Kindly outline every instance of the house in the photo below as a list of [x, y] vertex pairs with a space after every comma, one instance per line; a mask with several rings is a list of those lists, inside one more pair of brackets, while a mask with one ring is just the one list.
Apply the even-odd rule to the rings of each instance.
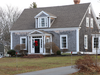
[[[97, 43], [99, 38], [100, 37], [95, 37], [95, 32], [99, 32], [97, 20], [94, 12], [92, 8], [92, 7], [91, 3], [86, 3], [80, 4], [76, 2], [75, 4], [71, 5], [60, 6], [50, 7], [37, 8], [31, 9], [25, 9], [17, 21], [16, 21], [11, 29], [10, 34], [11, 32], [11, 49], [15, 49], [13, 48], [18, 44], [24, 44], [26, 45], [26, 49], [24, 50], [28, 50], [28, 54], [41, 54], [45, 55], [50, 54], [46, 51], [45, 47], [45, 43], [48, 42], [53, 42], [59, 47], [62, 52], [63, 49], [67, 49], [68, 51], [66, 52], [73, 52], [73, 54], [77, 54], [79, 52], [83, 53], [94, 54], [96, 53], [96, 50], [97, 44], [99, 48], [99, 43]], [[36, 41], [39, 47], [37, 47], [33, 44], [36, 43]], [[97, 52], [100, 54], [100, 51]], [[76, 0], [73, 2], [78, 1]], [[52, 50], [51, 51], [52, 53]]]

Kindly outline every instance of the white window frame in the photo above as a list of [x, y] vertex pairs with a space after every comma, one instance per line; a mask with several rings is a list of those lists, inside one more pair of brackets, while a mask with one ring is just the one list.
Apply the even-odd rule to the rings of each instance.
[[89, 17], [86, 17], [86, 27], [89, 27]]
[[[48, 27], [48, 17], [40, 17], [38, 19], [38, 28], [43, 28]], [[44, 18], [44, 21], [45, 25], [43, 26], [42, 27], [41, 20], [43, 18]]]
[[93, 18], [91, 18], [91, 25], [90, 23], [92, 29], [93, 27]]
[[84, 49], [88, 49], [88, 35], [84, 35]]
[[88, 8], [89, 14], [91, 14], [91, 8], [90, 7]]
[[[60, 35], [60, 49], [64, 49], [68, 49], [68, 35]], [[62, 37], [66, 37], [66, 47], [64, 48], [62, 46]]]
[[26, 48], [23, 50], [27, 50], [27, 38], [28, 37], [20, 37], [20, 44], [22, 44], [22, 39], [24, 38], [25, 40], [25, 46]]

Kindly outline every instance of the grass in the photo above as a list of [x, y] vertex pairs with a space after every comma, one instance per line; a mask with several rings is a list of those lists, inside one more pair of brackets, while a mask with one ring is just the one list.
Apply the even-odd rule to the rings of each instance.
[[[0, 75], [13, 75], [23, 73], [34, 71], [36, 71], [46, 69], [60, 67], [67, 66], [71, 65], [71, 56], [59, 56], [57, 57], [51, 57], [37, 58], [22, 58], [18, 57], [16, 61], [16, 58], [15, 57], [11, 58], [1, 58], [0, 61]], [[75, 63], [75, 59], [76, 61], [77, 59], [83, 57], [81, 56], [73, 56], [72, 59], [73, 57], [72, 64], [72, 65], [76, 65], [73, 63]], [[100, 56], [98, 56], [98, 61], [100, 58]]]
[[[66, 56], [68, 57], [65, 56], [63, 57], [51, 57], [37, 58], [29, 58], [31, 59], [27, 58], [22, 58], [18, 57], [17, 59], [13, 57], [14, 58], [1, 58], [0, 61], [0, 75], [12, 75], [22, 73], [34, 71], [46, 69], [58, 67], [68, 66], [71, 65], [71, 56]], [[75, 56], [72, 58], [74, 59], [73, 62], [74, 65], [74, 61], [77, 59], [81, 57], [79, 56]]]

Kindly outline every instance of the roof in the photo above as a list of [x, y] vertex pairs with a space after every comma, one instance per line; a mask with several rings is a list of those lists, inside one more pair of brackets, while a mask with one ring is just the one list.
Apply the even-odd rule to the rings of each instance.
[[77, 4], [62, 6], [48, 7], [40, 8], [26, 9], [25, 9], [17, 21], [16, 21], [11, 29], [12, 30], [28, 30], [35, 29], [35, 19], [34, 17], [39, 13], [42, 11], [49, 12], [50, 15], [50, 13], [56, 15], [54, 16], [58, 16], [57, 17], [51, 27], [52, 28], [59, 28], [74, 27], [79, 27], [79, 25], [86, 11], [90, 4], [91, 3], [85, 3], [83, 4]]

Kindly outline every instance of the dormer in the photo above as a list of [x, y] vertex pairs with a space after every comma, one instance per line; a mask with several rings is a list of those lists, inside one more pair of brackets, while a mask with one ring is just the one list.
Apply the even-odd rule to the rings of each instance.
[[51, 26], [57, 17], [54, 15], [50, 13], [43, 11], [41, 11], [41, 12], [37, 14], [34, 18], [35, 18], [35, 28], [47, 28], [51, 27]]

